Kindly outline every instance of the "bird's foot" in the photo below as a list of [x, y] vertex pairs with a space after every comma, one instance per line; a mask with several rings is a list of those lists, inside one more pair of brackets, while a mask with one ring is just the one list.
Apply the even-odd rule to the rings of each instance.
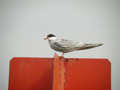
[[64, 58], [64, 53], [62, 53], [62, 55], [60, 57], [61, 59]]
[[58, 54], [56, 53], [53, 54], [56, 56], [58, 56]]
[[64, 57], [64, 53], [62, 53], [63, 58]]
[[60, 56], [60, 59], [64, 59], [64, 56]]
[[[64, 54], [63, 52], [61, 56], [59, 56], [60, 59], [64, 59]], [[54, 53], [54, 56], [58, 56], [58, 54], [56, 53]]]

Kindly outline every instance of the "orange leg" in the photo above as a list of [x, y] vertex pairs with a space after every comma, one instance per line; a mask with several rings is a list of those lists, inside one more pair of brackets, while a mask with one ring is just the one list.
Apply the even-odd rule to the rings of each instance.
[[64, 52], [62, 52], [62, 57], [64, 57]]

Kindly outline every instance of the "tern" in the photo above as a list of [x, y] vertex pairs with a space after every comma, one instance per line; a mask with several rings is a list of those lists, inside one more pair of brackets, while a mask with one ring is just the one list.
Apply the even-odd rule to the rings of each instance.
[[61, 38], [57, 38], [54, 34], [49, 34], [45, 37], [47, 38], [44, 38], [44, 40], [48, 40], [50, 47], [56, 51], [62, 52], [62, 56], [64, 56], [64, 53], [66, 53], [74, 51], [83, 50], [93, 48], [100, 46], [104, 45], [102, 44], [104, 43], [93, 43], [95, 44], [89, 43], [76, 42], [74, 41]]

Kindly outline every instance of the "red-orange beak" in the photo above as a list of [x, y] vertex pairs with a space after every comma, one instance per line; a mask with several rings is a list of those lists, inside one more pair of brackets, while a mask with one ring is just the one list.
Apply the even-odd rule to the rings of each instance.
[[45, 38], [44, 39], [44, 40], [48, 40], [48, 37], [47, 37]]

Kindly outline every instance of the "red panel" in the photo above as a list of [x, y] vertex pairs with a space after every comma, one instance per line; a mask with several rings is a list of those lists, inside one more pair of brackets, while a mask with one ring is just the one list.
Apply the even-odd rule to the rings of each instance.
[[11, 60], [10, 65], [10, 75], [9, 86], [9, 90], [52, 90], [52, 80], [53, 72], [52, 70], [53, 66], [52, 62], [53, 63], [52, 59], [48, 58], [15, 58]]
[[[55, 57], [55, 60], [52, 59], [54, 58], [13, 58], [10, 63], [10, 73], [9, 86], [9, 90], [58, 90], [60, 90], [55, 87], [59, 86], [57, 87], [61, 86], [63, 90], [111, 90], [111, 67], [110, 62], [106, 59], [91, 59], [79, 58], [81, 59], [70, 58], [65, 59], [64, 58], [65, 62], [59, 57]], [[63, 83], [63, 78], [66, 81], [64, 82]], [[60, 79], [60, 83], [59, 81]], [[59, 84], [61, 85], [58, 85]], [[53, 89], [52, 88], [53, 86]]]
[[65, 74], [66, 72], [66, 77], [65, 90], [111, 90], [111, 77], [110, 62], [108, 60], [104, 59], [70, 59], [70, 61], [66, 63], [65, 64], [66, 70]]

